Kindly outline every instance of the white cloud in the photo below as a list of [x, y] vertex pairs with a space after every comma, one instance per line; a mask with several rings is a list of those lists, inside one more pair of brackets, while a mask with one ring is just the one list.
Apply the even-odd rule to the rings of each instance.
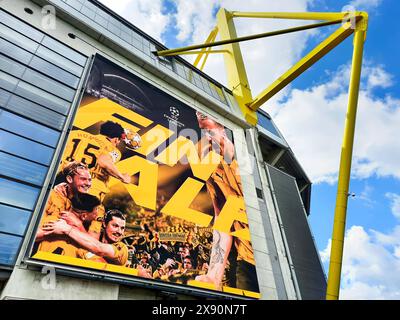
[[[246, 1], [236, 0], [204, 0], [195, 2], [184, 0], [176, 0], [177, 12], [175, 19], [178, 32], [178, 39], [191, 44], [203, 43], [216, 24], [216, 20], [212, 15], [213, 11], [221, 7], [231, 11], [251, 11], [264, 12], [291, 11], [300, 12], [307, 11], [307, 6], [313, 0], [292, 0], [268, 1], [250, 0]], [[292, 34], [240, 43], [248, 75], [250, 86], [254, 95], [258, 94], [291, 66], [295, 61], [299, 59], [309, 37], [314, 31], [305, 31]], [[242, 18], [236, 18], [235, 24], [238, 36], [248, 35], [297, 26], [305, 22], [292, 20], [256, 19]], [[222, 55], [214, 54], [209, 57], [204, 71], [222, 83], [226, 84], [226, 78]]]
[[349, 5], [355, 7], [356, 10], [361, 10], [372, 9], [378, 7], [382, 1], [383, 0], [354, 0], [350, 2]]
[[[347, 89], [350, 70], [350, 66], [343, 66], [323, 83], [314, 86], [306, 90], [292, 90], [286, 102], [273, 101], [269, 104], [268, 109], [286, 139], [313, 182], [323, 182], [334, 183], [337, 178], [344, 125], [348, 99]], [[363, 70], [363, 86], [359, 96], [356, 130], [353, 157], [353, 176], [359, 178], [366, 178], [375, 174], [379, 177], [386, 176], [400, 177], [400, 167], [397, 162], [400, 157], [400, 142], [397, 138], [398, 126], [400, 119], [400, 100], [387, 96], [383, 98], [374, 97], [374, 89], [380, 87], [386, 87], [392, 84], [391, 76], [380, 66], [364, 65]]]
[[[399, 253], [400, 239], [398, 236], [400, 229], [398, 225], [391, 234], [384, 234], [371, 230], [367, 233], [362, 226], [353, 226], [346, 232], [343, 259], [340, 299], [400, 299], [400, 264]], [[331, 243], [330, 239], [327, 248], [320, 253], [323, 262], [328, 262]]]
[[162, 41], [162, 36], [171, 20], [170, 14], [164, 14], [162, 10], [163, 8], [163, 0], [154, 0], [150, 1], [146, 0], [121, 0], [117, 1], [109, 0], [99, 0], [104, 4], [111, 9], [151, 36], [160, 41]]
[[377, 67], [379, 68], [368, 68], [367, 71], [369, 72], [368, 77], [367, 88], [376, 88], [380, 87], [383, 88], [387, 88], [393, 85], [393, 76], [385, 71], [382, 67]]
[[374, 187], [373, 187], [367, 183], [366, 183], [364, 187], [364, 188], [358, 196], [357, 194], [355, 200], [361, 200], [366, 207], [372, 208], [376, 203], [377, 202], [370, 197], [373, 195]]
[[330, 255], [332, 242], [330, 238], [326, 247], [323, 251], [321, 251], [319, 252], [321, 260], [324, 263], [329, 262]]
[[400, 219], [400, 196], [399, 194], [391, 193], [386, 193], [386, 195], [385, 195], [391, 202], [391, 209], [392, 213], [396, 218]]

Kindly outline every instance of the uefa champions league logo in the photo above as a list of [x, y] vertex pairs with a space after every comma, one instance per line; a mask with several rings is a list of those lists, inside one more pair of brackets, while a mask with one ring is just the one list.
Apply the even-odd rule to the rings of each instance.
[[174, 107], [170, 107], [171, 118], [177, 121], [180, 114], [179, 110], [178, 109]]

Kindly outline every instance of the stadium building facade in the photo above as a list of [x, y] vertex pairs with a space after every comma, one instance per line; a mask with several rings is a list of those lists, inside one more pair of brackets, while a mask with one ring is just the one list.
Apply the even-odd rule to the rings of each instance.
[[[274, 300], [279, 299], [325, 299], [326, 279], [308, 222], [310, 211], [311, 183], [280, 131], [266, 112], [259, 109], [257, 127], [251, 127], [247, 124], [231, 91], [179, 57], [158, 57], [152, 52], [167, 48], [98, 2], [86, 0], [2, 0], [0, 4], [0, 277], [0, 294], [2, 299], [159, 299], [237, 298]], [[142, 146], [115, 150], [121, 172], [129, 167], [126, 163], [158, 164], [158, 179], [155, 184], [154, 203], [149, 203], [151, 196], [140, 196], [141, 179], [148, 171], [131, 171], [131, 176], [139, 176], [131, 188], [123, 194], [133, 195], [134, 204], [128, 209], [135, 212], [134, 218], [127, 220], [123, 247], [132, 249], [125, 258], [132, 266], [128, 267], [95, 261], [67, 259], [55, 251], [50, 255], [42, 255], [35, 246], [53, 188], [58, 183], [60, 164], [65, 158], [69, 143], [78, 148], [77, 140], [68, 140], [73, 132], [96, 136], [97, 126], [110, 118], [140, 135]], [[224, 127], [235, 147], [235, 160], [241, 173], [235, 200], [243, 197], [245, 206], [236, 216], [249, 230], [249, 238], [238, 228], [231, 247], [249, 242], [257, 290], [248, 290], [240, 285], [215, 288], [203, 285], [198, 277], [207, 275], [207, 268], [211, 268], [217, 217], [216, 211], [222, 216], [231, 198], [225, 195], [225, 204], [216, 210], [219, 183], [211, 184], [205, 168], [197, 171], [188, 160], [194, 174], [187, 172], [189, 167], [181, 164], [178, 178], [169, 172], [178, 166], [173, 160], [162, 160], [163, 150], [176, 141], [186, 143], [184, 130], [200, 124], [195, 133], [204, 128], [202, 121], [208, 117]], [[146, 276], [141, 275], [134, 263], [146, 254], [153, 260], [150, 250], [163, 247], [169, 252], [183, 250], [185, 242], [197, 273], [189, 280], [181, 281], [185, 272], [177, 271], [177, 281], [155, 279], [155, 268]], [[165, 148], [152, 155], [146, 139], [157, 126], [167, 133]], [[97, 145], [82, 150], [84, 163], [92, 170], [92, 187], [99, 178], [91, 165], [95, 166]], [[185, 212], [210, 212], [203, 222], [194, 218], [186, 223]], [[166, 217], [170, 224], [167, 229], [159, 228], [149, 219]], [[187, 205], [184, 213], [178, 213], [183, 202], [198, 185], [197, 193]], [[113, 175], [113, 194], [121, 193], [123, 183]], [[115, 204], [106, 196], [102, 201], [106, 211]], [[210, 249], [202, 261], [199, 257], [208, 244]], [[232, 177], [227, 173], [228, 186], [232, 189]], [[164, 168], [168, 183], [161, 183]], [[183, 196], [172, 205], [173, 199], [183, 192]], [[140, 247], [141, 241], [147, 245], [146, 250]], [[200, 271], [200, 260], [206, 266]], [[154, 251], [160, 261], [160, 251]]]

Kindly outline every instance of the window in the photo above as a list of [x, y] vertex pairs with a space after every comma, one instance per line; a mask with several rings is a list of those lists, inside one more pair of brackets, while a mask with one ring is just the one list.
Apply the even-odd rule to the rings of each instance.
[[274, 126], [270, 118], [263, 114], [259, 112], [257, 113], [258, 117], [258, 123], [259, 125], [273, 134], [278, 137], [280, 137], [280, 135], [277, 130]]
[[70, 107], [70, 103], [66, 101], [40, 89], [34, 86], [22, 81], [20, 81], [15, 91], [15, 93], [27, 99], [37, 103], [45, 106], [48, 108], [65, 115], [67, 114]]
[[6, 12], [0, 11], [0, 21], [4, 24], [8, 26], [12, 26], [12, 29], [16, 30], [16, 31], [27, 36], [31, 39], [39, 43], [41, 42], [43, 38], [43, 34], [39, 31], [30, 26], [23, 22], [7, 14]]
[[0, 112], [0, 128], [16, 133], [23, 136], [28, 137], [33, 140], [37, 141], [49, 146], [55, 147], [58, 141], [59, 136], [59, 132], [53, 130], [44, 126], [5, 111]]
[[34, 52], [38, 49], [39, 44], [25, 36], [0, 23], [0, 36], [6, 40], [19, 46], [30, 52]]
[[9, 205], [30, 210], [33, 210], [39, 193], [39, 189], [9, 180], [8, 179], [0, 178], [0, 202], [4, 204], [9, 204]]
[[0, 39], [0, 52], [3, 54], [13, 58], [14, 59], [23, 63], [24, 64], [28, 64], [32, 57], [32, 54], [25, 50], [24, 50], [17, 46], [1, 38]]
[[9, 206], [0, 203], [0, 232], [13, 233], [13, 234], [23, 236], [29, 219], [30, 219], [31, 213], [30, 211], [20, 209]]
[[23, 182], [31, 183], [40, 186], [43, 184], [48, 168], [47, 166], [37, 164], [0, 151], [0, 175], [9, 177], [20, 180]]
[[[88, 58], [27, 24], [0, 10], [0, 201], [0, 266], [14, 264], [33, 211], [36, 205], [51, 162], [68, 114]], [[69, 0], [69, 2], [79, 6], [78, 2]]]
[[43, 45], [52, 50], [60, 54], [83, 67], [86, 63], [87, 58], [79, 53], [67, 47], [61, 43], [47, 36], [43, 39], [42, 45]]
[[[11, 98], [7, 99], [7, 96], [11, 96], [8, 92], [0, 89], [0, 98], [1, 106], [14, 112], [25, 116], [25, 117], [33, 119], [43, 124], [51, 127], [57, 130], [61, 130], [63, 125], [65, 121], [65, 117], [62, 115], [46, 108], [33, 102], [27, 100], [16, 95], [12, 95]], [[4, 104], [8, 101], [7, 105]]]
[[0, 150], [5, 151], [11, 154], [46, 165], [50, 164], [54, 149], [47, 147], [43, 145], [2, 130], [0, 130]]
[[70, 102], [72, 101], [76, 91], [52, 80], [50, 78], [30, 69], [26, 69], [25, 73], [23, 74], [22, 79], [31, 84], [38, 86], [55, 95], [61, 98]]
[[82, 67], [70, 60], [45, 47], [41, 46], [37, 49], [36, 55], [57, 66], [79, 77], [82, 73]]
[[29, 66], [43, 73], [48, 75], [64, 84], [76, 89], [79, 82], [79, 78], [64, 70], [38, 57], [33, 57], [32, 61], [30, 62]]
[[0, 264], [6, 265], [10, 265], [14, 263], [16, 259], [20, 245], [22, 241], [22, 237], [11, 235], [0, 233]]
[[23, 74], [26, 67], [18, 63], [13, 60], [2, 55], [0, 55], [0, 69], [3, 71], [16, 77], [21, 77]]

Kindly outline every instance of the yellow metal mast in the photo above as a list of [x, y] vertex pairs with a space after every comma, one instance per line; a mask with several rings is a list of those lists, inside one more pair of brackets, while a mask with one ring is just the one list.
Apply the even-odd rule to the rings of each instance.
[[352, 65], [349, 88], [349, 93], [348, 108], [346, 118], [340, 162], [336, 203], [333, 228], [331, 250], [326, 300], [337, 300], [339, 296], [342, 262], [344, 242], [346, 218], [349, 185], [351, 169], [353, 145], [359, 89], [362, 62], [363, 50], [367, 27], [367, 22], [368, 16], [363, 13], [363, 19], [357, 23], [355, 32]]
[[[224, 53], [225, 64], [228, 77], [228, 85], [236, 98], [243, 114], [247, 122], [253, 125], [257, 123], [257, 109], [282, 89], [353, 33], [355, 33], [351, 75], [350, 79], [348, 108], [345, 123], [345, 127], [340, 162], [337, 194], [332, 238], [332, 242], [326, 300], [335, 300], [339, 298], [340, 280], [342, 263], [345, 227], [349, 185], [356, 118], [363, 50], [368, 22], [368, 14], [363, 12], [322, 13], [318, 12], [292, 13], [270, 12], [229, 12], [222, 7], [217, 14], [217, 27], [222, 40], [214, 43], [216, 33], [214, 29], [204, 44], [175, 49], [156, 52], [157, 55], [171, 55], [197, 53], [199, 54], [196, 64], [200, 61], [201, 55], [208, 53]], [[337, 23], [342, 22], [341, 26], [335, 32], [322, 42], [275, 81], [253, 99], [248, 81], [243, 59], [238, 42], [303, 30]], [[291, 19], [304, 20], [323, 20], [327, 22], [238, 38], [233, 21], [235, 17], [247, 18]], [[223, 44], [224, 50], [205, 51], [203, 49]], [[201, 51], [192, 51], [196, 49], [202, 49]]]

